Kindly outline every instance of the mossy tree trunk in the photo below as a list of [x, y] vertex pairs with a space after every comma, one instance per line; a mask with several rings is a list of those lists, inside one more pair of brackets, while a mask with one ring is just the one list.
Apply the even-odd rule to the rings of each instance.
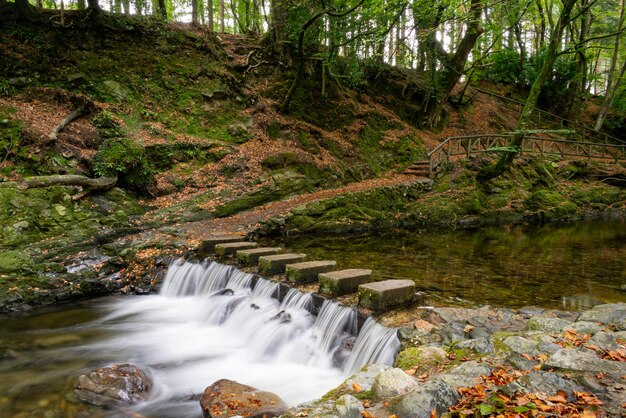
[[[525, 136], [525, 132], [530, 126], [533, 113], [537, 105], [542, 89], [545, 84], [551, 77], [564, 31], [571, 21], [570, 17], [573, 7], [578, 0], [564, 0], [563, 7], [558, 22], [555, 27], [550, 39], [545, 61], [538, 76], [533, 83], [516, 126], [516, 133], [509, 145], [513, 148], [519, 151], [523, 143]], [[510, 167], [518, 152], [505, 152], [501, 157], [496, 164], [488, 166], [482, 169], [477, 176], [477, 180], [482, 183], [498, 177], [502, 174]]]

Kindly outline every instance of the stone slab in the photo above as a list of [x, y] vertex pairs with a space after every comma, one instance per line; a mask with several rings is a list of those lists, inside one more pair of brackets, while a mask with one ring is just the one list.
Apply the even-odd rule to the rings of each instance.
[[286, 276], [289, 281], [296, 284], [312, 282], [316, 281], [319, 274], [331, 271], [336, 267], [336, 261], [328, 260], [321, 260], [319, 261], [311, 261], [292, 264], [288, 264], [286, 267]]
[[214, 254], [215, 248], [216, 245], [226, 243], [237, 242], [241, 241], [242, 237], [236, 236], [213, 236], [202, 240], [199, 246], [197, 251], [199, 255], [205, 255]]
[[264, 256], [260, 257], [258, 261], [259, 267], [259, 272], [266, 274], [277, 274], [285, 272], [286, 264], [292, 264], [302, 262], [306, 260], [306, 254], [297, 253], [289, 253], [287, 254], [280, 254], [276, 255]]
[[367, 283], [371, 277], [372, 271], [368, 269], [348, 269], [318, 274], [318, 278], [320, 285], [319, 292], [336, 296], [352, 293], [357, 291], [359, 285]]
[[254, 242], [238, 241], [240, 242], [221, 243], [215, 245], [215, 254], [219, 256], [227, 256], [235, 254], [237, 251], [242, 250], [250, 249], [258, 247], [258, 244]]
[[255, 265], [258, 263], [258, 259], [262, 256], [276, 255], [283, 250], [279, 247], [261, 247], [257, 248], [242, 250], [238, 250], [236, 253], [237, 260], [240, 264], [245, 265]]
[[359, 305], [365, 308], [376, 310], [386, 310], [403, 304], [412, 301], [415, 289], [415, 285], [413, 281], [409, 280], [385, 280], [385, 281], [363, 284], [358, 287], [358, 293]]

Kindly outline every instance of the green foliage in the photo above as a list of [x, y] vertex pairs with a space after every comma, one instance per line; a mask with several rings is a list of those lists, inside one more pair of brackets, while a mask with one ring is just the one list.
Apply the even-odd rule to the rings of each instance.
[[125, 132], [123, 128], [119, 122], [118, 123], [113, 114], [105, 110], [96, 115], [92, 117], [92, 122], [98, 131], [99, 134], [104, 138], [111, 138], [123, 136]]
[[521, 76], [522, 72], [520, 54], [514, 49], [507, 48], [496, 52], [489, 56], [485, 61], [485, 67], [479, 70], [474, 73], [477, 78], [491, 81], [497, 83], [508, 83], [506, 84], [519, 83], [522, 81]]
[[145, 190], [154, 183], [154, 173], [147, 161], [143, 147], [131, 140], [126, 138], [107, 139], [99, 149], [94, 159], [94, 171], [97, 175], [111, 177], [117, 176], [121, 185], [132, 189], [141, 190]]
[[13, 85], [13, 84], [9, 82], [10, 81], [4, 78], [0, 78], [0, 96], [11, 96], [15, 95], [17, 91]]

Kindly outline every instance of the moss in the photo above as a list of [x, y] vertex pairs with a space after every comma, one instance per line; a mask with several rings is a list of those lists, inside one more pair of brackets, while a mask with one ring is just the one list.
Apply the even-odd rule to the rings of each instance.
[[401, 351], [397, 356], [394, 363], [394, 367], [397, 367], [406, 370], [412, 369], [418, 367], [426, 367], [441, 363], [446, 358], [440, 357], [421, 348], [417, 347], [408, 347]]
[[154, 172], [147, 160], [144, 150], [142, 146], [129, 139], [123, 138], [113, 138], [105, 141], [100, 147], [94, 159], [94, 171], [98, 176], [118, 177], [119, 184], [132, 189], [143, 190], [154, 184]]
[[188, 162], [192, 161], [199, 164], [204, 164], [218, 161], [230, 153], [230, 151], [222, 147], [217, 143], [200, 144], [183, 142], [175, 142], [168, 144], [156, 144], [145, 148], [145, 153], [146, 159], [150, 167], [157, 171], [165, 171], [182, 162]]
[[24, 270], [30, 270], [33, 265], [33, 261], [31, 257], [27, 254], [23, 252], [19, 251], [4, 251], [0, 253], [0, 272], [5, 273], [13, 273]]
[[534, 192], [525, 202], [526, 207], [530, 209], [537, 210], [551, 208], [555, 207], [559, 205], [565, 201], [565, 199], [559, 192], [546, 189], [541, 189]]

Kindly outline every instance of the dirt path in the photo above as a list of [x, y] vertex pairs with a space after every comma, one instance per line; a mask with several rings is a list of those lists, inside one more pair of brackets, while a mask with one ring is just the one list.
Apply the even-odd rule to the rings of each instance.
[[349, 193], [359, 192], [375, 188], [408, 184], [424, 178], [402, 174], [398, 174], [387, 178], [371, 179], [346, 185], [338, 188], [321, 190], [314, 192], [300, 195], [284, 200], [272, 202], [247, 211], [223, 218], [213, 219], [194, 222], [181, 225], [181, 227], [190, 239], [202, 240], [212, 236], [233, 235], [244, 235], [254, 229], [259, 223], [276, 216], [287, 214], [293, 208], [316, 201], [330, 198]]

